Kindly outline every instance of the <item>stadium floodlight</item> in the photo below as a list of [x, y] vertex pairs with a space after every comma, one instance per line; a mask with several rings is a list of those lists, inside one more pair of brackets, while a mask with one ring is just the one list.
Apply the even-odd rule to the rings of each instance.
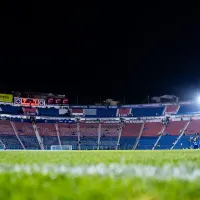
[[200, 96], [197, 97], [197, 101], [200, 105]]

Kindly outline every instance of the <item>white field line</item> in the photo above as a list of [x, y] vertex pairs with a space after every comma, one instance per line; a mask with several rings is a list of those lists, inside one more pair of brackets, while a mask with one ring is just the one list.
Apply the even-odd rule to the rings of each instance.
[[145, 178], [143, 179], [149, 178], [159, 180], [166, 180], [177, 179], [184, 180], [193, 181], [200, 178], [200, 167], [196, 166], [193, 164], [179, 165], [177, 166], [165, 165], [161, 167], [157, 166], [144, 165], [124, 164], [116, 164], [104, 165], [106, 164], [88, 165], [73, 166], [65, 165], [55, 165], [47, 164], [39, 165], [35, 164], [31, 165], [27, 165], [15, 164], [17, 165], [0, 164], [0, 174], [5, 173], [24, 173], [30, 175], [37, 173], [45, 175], [53, 175], [54, 178], [58, 175], [65, 175], [80, 176], [91, 175], [108, 176], [113, 178], [120, 177], [134, 177]]

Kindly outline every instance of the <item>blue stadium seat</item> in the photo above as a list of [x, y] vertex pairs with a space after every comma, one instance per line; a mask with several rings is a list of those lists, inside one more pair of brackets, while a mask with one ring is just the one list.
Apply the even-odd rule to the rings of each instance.
[[94, 137], [84, 136], [86, 137], [81, 137], [80, 141], [81, 139], [81, 150], [90, 150], [97, 149], [98, 143], [98, 137]]
[[54, 108], [38, 108], [38, 114], [41, 116], [59, 116], [59, 110]]
[[165, 135], [167, 136], [162, 136], [157, 145], [155, 148], [156, 149], [170, 149], [172, 147], [173, 143], [174, 142], [175, 142], [178, 136], [173, 136]]
[[161, 116], [164, 110], [164, 107], [144, 107], [142, 108], [132, 108], [132, 114], [134, 117], [138, 117], [151, 116]]
[[19, 136], [20, 139], [23, 144], [27, 150], [38, 150], [42, 149], [40, 147], [37, 139], [36, 136]]
[[72, 145], [72, 149], [75, 150], [79, 149], [78, 148], [78, 137], [76, 136], [60, 136], [61, 144], [64, 145]]
[[100, 149], [116, 149], [118, 137], [104, 136], [106, 137], [101, 137], [100, 142]]
[[122, 150], [129, 150], [133, 149], [133, 147], [136, 141], [136, 137], [128, 137], [124, 136], [120, 138], [120, 144], [119, 149]]
[[187, 135], [183, 135], [179, 140], [175, 146], [174, 145], [174, 149], [187, 149], [191, 147], [190, 137], [194, 135], [189, 135], [191, 136]]
[[108, 109], [104, 108], [98, 108], [97, 111], [97, 117], [116, 117], [117, 109], [115, 108], [106, 108]]
[[6, 147], [6, 149], [23, 149], [19, 141], [15, 135], [0, 135], [0, 139]]
[[0, 113], [9, 114], [17, 115], [21, 114], [22, 110], [21, 111], [21, 107], [19, 107], [8, 105], [2, 105], [0, 106], [1, 110], [0, 108]]
[[151, 150], [156, 142], [158, 138], [159, 137], [148, 137], [142, 136], [139, 141], [138, 145], [136, 149], [139, 150]]
[[186, 114], [191, 114], [200, 113], [200, 104], [191, 104], [187, 105], [181, 105], [178, 112], [179, 115]]

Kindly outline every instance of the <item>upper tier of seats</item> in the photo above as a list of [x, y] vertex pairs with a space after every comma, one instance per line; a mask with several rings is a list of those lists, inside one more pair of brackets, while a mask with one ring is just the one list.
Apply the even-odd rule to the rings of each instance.
[[49, 107], [44, 108], [38, 107], [40, 108], [24, 107], [8, 105], [0, 105], [0, 114], [22, 115], [22, 114], [26, 115], [30, 115], [47, 116], [53, 117], [82, 116], [88, 118], [106, 118], [110, 117], [111, 118], [127, 116], [138, 117], [142, 117], [161, 116], [167, 114], [175, 114], [179, 115], [194, 114], [200, 114], [200, 104], [196, 104], [192, 104], [170, 105], [151, 104], [145, 105], [134, 105], [129, 107], [105, 106], [97, 107], [99, 106], [78, 106], [75, 108], [72, 106], [68, 108], [53, 108], [55, 107], [47, 108]]
[[167, 107], [166, 105], [165, 114], [176, 114], [179, 108], [179, 105], [168, 105]]
[[143, 137], [143, 135], [140, 139], [136, 149], [139, 150], [151, 150], [156, 142], [158, 138], [158, 136], [156, 137]]
[[181, 105], [177, 114], [183, 115], [186, 114], [193, 114], [200, 113], [200, 104], [190, 104], [186, 105]]
[[132, 108], [132, 113], [133, 117], [137, 117], [150, 116], [160, 116], [162, 115], [164, 110], [164, 106], [160, 107], [146, 107], [136, 108]]
[[19, 107], [8, 105], [1, 105], [0, 108], [0, 113], [4, 114], [8, 114], [17, 115], [22, 114], [22, 110], [21, 107]]
[[38, 108], [38, 115], [45, 116], [59, 116], [59, 110], [58, 109], [50, 108]]

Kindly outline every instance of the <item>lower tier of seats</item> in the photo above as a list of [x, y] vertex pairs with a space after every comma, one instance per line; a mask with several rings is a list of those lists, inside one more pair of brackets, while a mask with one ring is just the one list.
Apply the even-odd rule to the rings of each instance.
[[178, 138], [178, 134], [177, 136], [173, 136], [165, 135], [161, 137], [157, 145], [156, 145], [155, 149], [164, 149], [162, 150], [166, 149], [170, 149], [171, 148], [173, 144], [176, 140]]
[[27, 150], [38, 150], [42, 149], [40, 147], [37, 139], [36, 136], [19, 136], [20, 139], [24, 146]]
[[156, 142], [158, 138], [158, 136], [156, 137], [148, 137], [142, 136], [144, 137], [141, 137], [137, 146], [136, 150], [151, 150]]
[[96, 150], [98, 145], [98, 137], [94, 136], [93, 137], [85, 136], [86, 137], [81, 137], [80, 142], [81, 140], [81, 150]]
[[78, 137], [76, 136], [60, 136], [61, 144], [62, 145], [72, 145], [72, 149], [75, 150], [79, 149], [78, 148]]
[[106, 137], [101, 137], [100, 140], [100, 144], [99, 148], [100, 150], [109, 149], [116, 149], [118, 138], [119, 137], [104, 136]]
[[3, 144], [5, 145], [6, 149], [23, 149], [23, 148], [18, 139], [15, 135], [0, 135], [0, 139]]
[[136, 141], [136, 137], [127, 137], [123, 136], [122, 138], [121, 136], [119, 147], [120, 150], [129, 150], [133, 149], [134, 144], [135, 146]]

